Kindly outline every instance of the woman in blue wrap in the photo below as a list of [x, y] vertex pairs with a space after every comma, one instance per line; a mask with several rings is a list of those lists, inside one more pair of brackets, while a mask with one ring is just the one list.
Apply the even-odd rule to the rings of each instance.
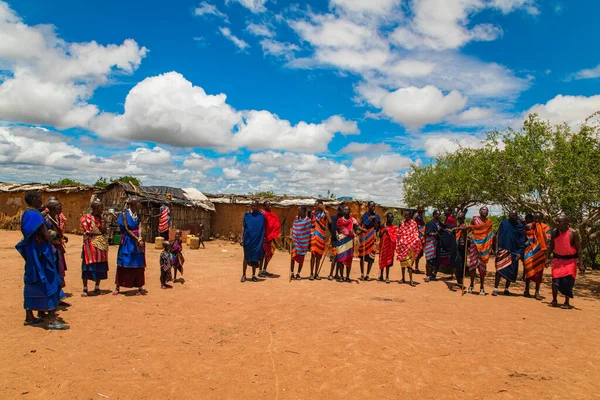
[[255, 200], [252, 204], [252, 211], [245, 213], [243, 223], [243, 229], [240, 242], [244, 249], [243, 272], [241, 279], [241, 283], [246, 281], [246, 271], [249, 264], [252, 268], [252, 281], [257, 281], [255, 274], [256, 269], [259, 265], [260, 260], [263, 258], [263, 244], [265, 229], [265, 217], [260, 211], [260, 206], [259, 202]]
[[117, 269], [115, 281], [116, 285], [113, 295], [118, 295], [121, 287], [132, 288], [138, 288], [136, 295], [141, 295], [145, 294], [143, 287], [145, 284], [145, 269], [146, 265], [145, 252], [145, 244], [141, 236], [141, 224], [137, 214], [139, 202], [136, 198], [129, 201], [129, 209], [124, 210], [118, 217], [118, 222], [121, 235], [121, 240], [118, 251], [117, 260]]
[[37, 325], [43, 321], [39, 318], [34, 318], [33, 311], [48, 312], [48, 318], [47, 329], [54, 330], [62, 330], [70, 328], [66, 324], [57, 322], [56, 309], [60, 301], [61, 291], [60, 287], [62, 280], [57, 267], [57, 257], [51, 242], [57, 234], [48, 229], [45, 219], [39, 210], [43, 208], [42, 196], [36, 191], [28, 191], [25, 195], [25, 201], [29, 208], [23, 213], [21, 221], [21, 230], [24, 238], [15, 246], [25, 261], [24, 286], [24, 307], [26, 311], [25, 325]]

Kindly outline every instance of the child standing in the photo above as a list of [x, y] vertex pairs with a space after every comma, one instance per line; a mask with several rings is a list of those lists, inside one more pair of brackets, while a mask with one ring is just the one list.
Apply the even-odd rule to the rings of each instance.
[[171, 250], [171, 244], [167, 241], [163, 241], [163, 250], [160, 255], [160, 273], [161, 289], [165, 289], [172, 288], [172, 286], [166, 283], [172, 280], [171, 269], [173, 265], [172, 261]]
[[[174, 272], [174, 282], [178, 282], [177, 275], [178, 270], [183, 276], [183, 270], [184, 258], [182, 254], [182, 248], [183, 250], [181, 237], [182, 233], [181, 230], [177, 230], [175, 234], [175, 239], [172, 245], [170, 250], [172, 259], [172, 264]], [[183, 277], [181, 281], [183, 283]]]

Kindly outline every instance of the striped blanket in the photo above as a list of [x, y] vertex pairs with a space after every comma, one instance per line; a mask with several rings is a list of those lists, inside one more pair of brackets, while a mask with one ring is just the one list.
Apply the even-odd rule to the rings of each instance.
[[543, 271], [546, 263], [546, 256], [545, 251], [548, 249], [546, 245], [547, 241], [546, 233], [542, 224], [536, 223], [535, 222], [530, 225], [530, 229], [526, 229], [525, 232], [528, 241], [528, 245], [523, 256], [523, 261], [526, 277], [527, 279], [531, 279], [536, 283], [541, 283], [543, 275]]
[[166, 206], [162, 206], [160, 210], [161, 213], [159, 217], [159, 222], [158, 231], [159, 233], [163, 233], [169, 230], [170, 220], [170, 211], [168, 207]]
[[[366, 232], [359, 234], [359, 242], [358, 257], [364, 257], [366, 261], [371, 262], [375, 261], [375, 252], [376, 246], [375, 242], [376, 236], [376, 226], [378, 226], [380, 222], [380, 217], [376, 214], [371, 214], [367, 211], [362, 218], [361, 224], [362, 228], [366, 230]], [[369, 218], [373, 216], [375, 217], [372, 222]]]
[[[426, 236], [425, 243], [424, 253], [425, 253], [426, 260], [431, 261], [437, 259], [437, 250], [438, 238], [435, 236]], [[426, 225], [426, 235], [429, 235], [431, 233], [438, 232], [441, 230], [441, 226], [439, 222], [431, 221]]]
[[353, 229], [354, 224], [357, 224], [356, 220], [352, 217], [348, 219], [341, 217], [337, 221], [337, 238], [338, 242], [336, 247], [337, 251], [337, 261], [349, 267], [352, 265], [354, 245], [354, 237], [355, 237]]
[[327, 232], [326, 233], [327, 225], [327, 220], [324, 211], [319, 211], [317, 212], [313, 212], [312, 218], [312, 222], [313, 228], [311, 232], [310, 245], [310, 252], [314, 255], [320, 257], [325, 253]]
[[303, 264], [306, 253], [307, 254], [310, 242], [311, 218], [307, 217], [303, 218], [296, 217], [293, 223], [292, 230], [292, 259], [300, 264]]
[[492, 220], [488, 217], [484, 222], [479, 216], [475, 216], [471, 221], [472, 237], [469, 248], [469, 262], [468, 267], [469, 271], [476, 269], [478, 269], [481, 277], [485, 277], [487, 270], [487, 264], [489, 260], [493, 239]]
[[498, 234], [498, 252], [496, 256], [496, 270], [501, 276], [510, 281], [515, 282], [517, 278], [518, 270], [518, 263], [517, 256], [522, 255], [525, 247], [526, 239], [523, 225], [519, 222], [511, 223], [507, 218], [501, 222]]

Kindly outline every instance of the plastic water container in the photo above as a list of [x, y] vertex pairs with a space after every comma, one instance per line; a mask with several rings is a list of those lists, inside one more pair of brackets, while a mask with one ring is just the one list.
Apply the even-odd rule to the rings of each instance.
[[192, 237], [190, 240], [190, 249], [199, 249], [199, 246], [200, 242], [198, 237]]
[[157, 249], [162, 250], [163, 246], [164, 238], [160, 236], [157, 236], [155, 239], [155, 249]]
[[195, 237], [196, 236], [189, 234], [191, 235], [187, 235], [186, 239], [186, 243], [189, 247], [190, 246], [191, 240], [191, 239]]

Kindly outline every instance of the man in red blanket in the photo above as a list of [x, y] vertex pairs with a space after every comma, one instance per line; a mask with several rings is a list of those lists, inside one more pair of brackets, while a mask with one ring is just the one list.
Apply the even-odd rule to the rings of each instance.
[[264, 201], [264, 209], [262, 212], [265, 218], [265, 236], [263, 242], [264, 257], [260, 266], [259, 277], [266, 277], [273, 275], [267, 271], [267, 267], [274, 254], [276, 248], [275, 241], [280, 235], [280, 222], [278, 217], [272, 210], [272, 204], [268, 201]]

